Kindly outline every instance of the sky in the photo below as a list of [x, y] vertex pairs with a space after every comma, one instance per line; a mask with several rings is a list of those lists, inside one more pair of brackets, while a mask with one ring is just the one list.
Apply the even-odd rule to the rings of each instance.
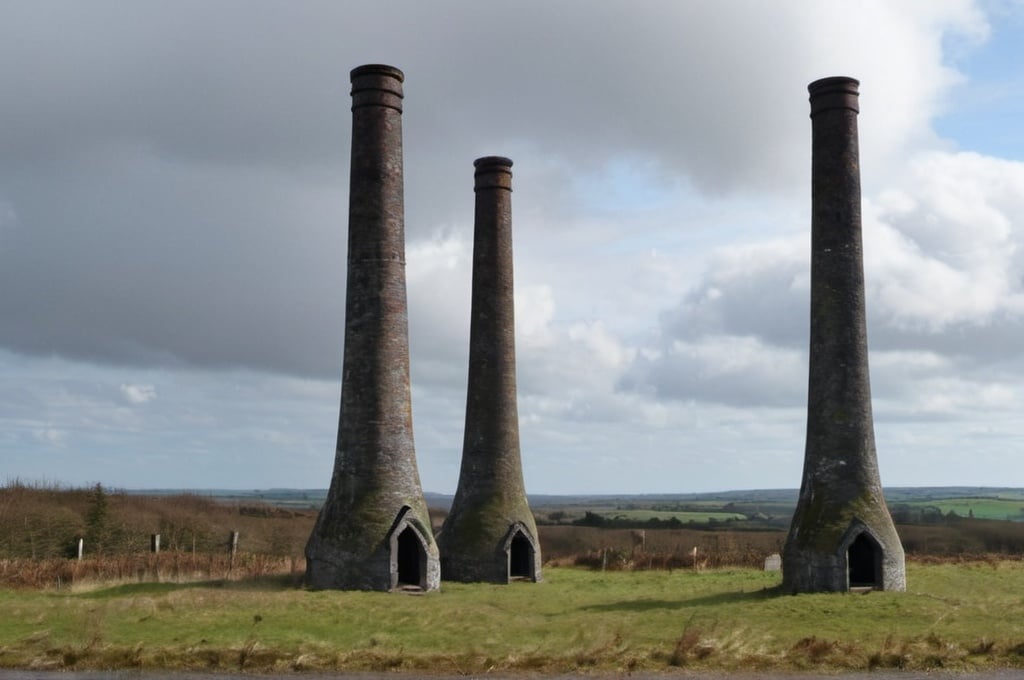
[[526, 0], [522, 2], [247, 0], [111, 1], [7, 0], [0, 31], [0, 480], [123, 488], [326, 488], [334, 464], [343, 345], [350, 133], [349, 70], [372, 62], [404, 70], [405, 219], [413, 416], [418, 468], [425, 491], [452, 493], [458, 482], [466, 394], [473, 216], [473, 159], [492, 154], [512, 158], [518, 400], [524, 480], [530, 493], [676, 493], [800, 486], [806, 421], [810, 238], [810, 128], [806, 85], [821, 77], [845, 75], [861, 80], [860, 140], [868, 334], [878, 462], [885, 486], [1024, 486], [1024, 2], [1019, 0], [703, 1]]

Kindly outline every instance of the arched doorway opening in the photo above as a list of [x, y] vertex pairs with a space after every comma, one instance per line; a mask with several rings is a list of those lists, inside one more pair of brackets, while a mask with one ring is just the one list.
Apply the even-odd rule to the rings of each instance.
[[850, 545], [847, 551], [848, 575], [849, 588], [880, 588], [882, 584], [880, 577], [881, 553], [880, 547], [868, 533], [862, 531]]
[[411, 525], [407, 525], [399, 534], [397, 538], [397, 556], [395, 561], [397, 569], [397, 587], [407, 586], [424, 587], [426, 559], [426, 552], [419, 537]]
[[511, 541], [508, 554], [509, 580], [522, 579], [534, 580], [534, 549], [532, 544], [521, 530], [516, 532]]

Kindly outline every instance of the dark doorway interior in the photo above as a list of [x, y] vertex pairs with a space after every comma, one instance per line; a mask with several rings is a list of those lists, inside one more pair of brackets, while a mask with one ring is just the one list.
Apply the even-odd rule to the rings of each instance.
[[880, 546], [865, 533], [861, 533], [853, 542], [848, 550], [849, 587], [879, 587], [878, 572], [877, 566], [879, 562], [877, 552]]
[[509, 575], [510, 579], [518, 578], [533, 579], [534, 555], [533, 547], [528, 538], [520, 531], [514, 536], [509, 547]]
[[411, 526], [407, 526], [399, 535], [397, 541], [397, 554], [398, 585], [423, 586], [423, 566], [426, 556], [418, 536]]

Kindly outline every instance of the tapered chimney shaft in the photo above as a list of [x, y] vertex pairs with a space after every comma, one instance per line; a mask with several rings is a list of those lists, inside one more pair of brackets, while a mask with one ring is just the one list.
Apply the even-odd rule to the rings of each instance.
[[318, 588], [389, 590], [402, 586], [436, 589], [440, 583], [438, 555], [417, 470], [412, 427], [405, 266], [402, 128], [403, 72], [391, 66], [367, 65], [352, 70], [352, 131], [345, 339], [341, 402], [335, 464], [330, 489], [306, 549], [308, 585]]
[[522, 475], [517, 405], [511, 219], [511, 160], [501, 157], [486, 157], [475, 160], [475, 218], [468, 388], [462, 463], [457, 491], [450, 512], [439, 537], [443, 579], [505, 583], [514, 578], [541, 581], [541, 557], [534, 518], [528, 504]]
[[784, 587], [793, 592], [843, 591], [860, 586], [899, 591], [905, 588], [904, 553], [883, 497], [876, 457], [869, 378], [862, 245], [860, 178], [857, 122], [859, 82], [851, 78], [837, 77], [815, 81], [809, 85], [812, 127], [812, 219], [811, 298], [807, 427], [804, 471], [798, 504], [784, 550]]

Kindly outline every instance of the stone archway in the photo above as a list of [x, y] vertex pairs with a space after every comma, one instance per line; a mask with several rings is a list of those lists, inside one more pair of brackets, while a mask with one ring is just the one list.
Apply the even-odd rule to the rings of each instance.
[[508, 560], [510, 580], [520, 578], [534, 580], [534, 552], [532, 544], [522, 531], [518, 531], [514, 536], [509, 547]]
[[409, 507], [404, 507], [398, 516], [388, 537], [391, 589], [428, 589], [428, 544], [423, 534], [409, 516]]
[[410, 526], [406, 526], [404, 530], [397, 536], [397, 550], [396, 565], [397, 587], [412, 586], [423, 587], [423, 577], [425, 570], [426, 553], [414, 529]]
[[867, 531], [859, 533], [846, 550], [847, 562], [848, 584], [850, 588], [872, 588], [879, 589], [883, 587], [881, 576], [882, 548]]
[[503, 544], [503, 549], [506, 566], [507, 581], [520, 580], [538, 581], [537, 558], [537, 548], [533, 539], [522, 524], [517, 522], [510, 529]]

